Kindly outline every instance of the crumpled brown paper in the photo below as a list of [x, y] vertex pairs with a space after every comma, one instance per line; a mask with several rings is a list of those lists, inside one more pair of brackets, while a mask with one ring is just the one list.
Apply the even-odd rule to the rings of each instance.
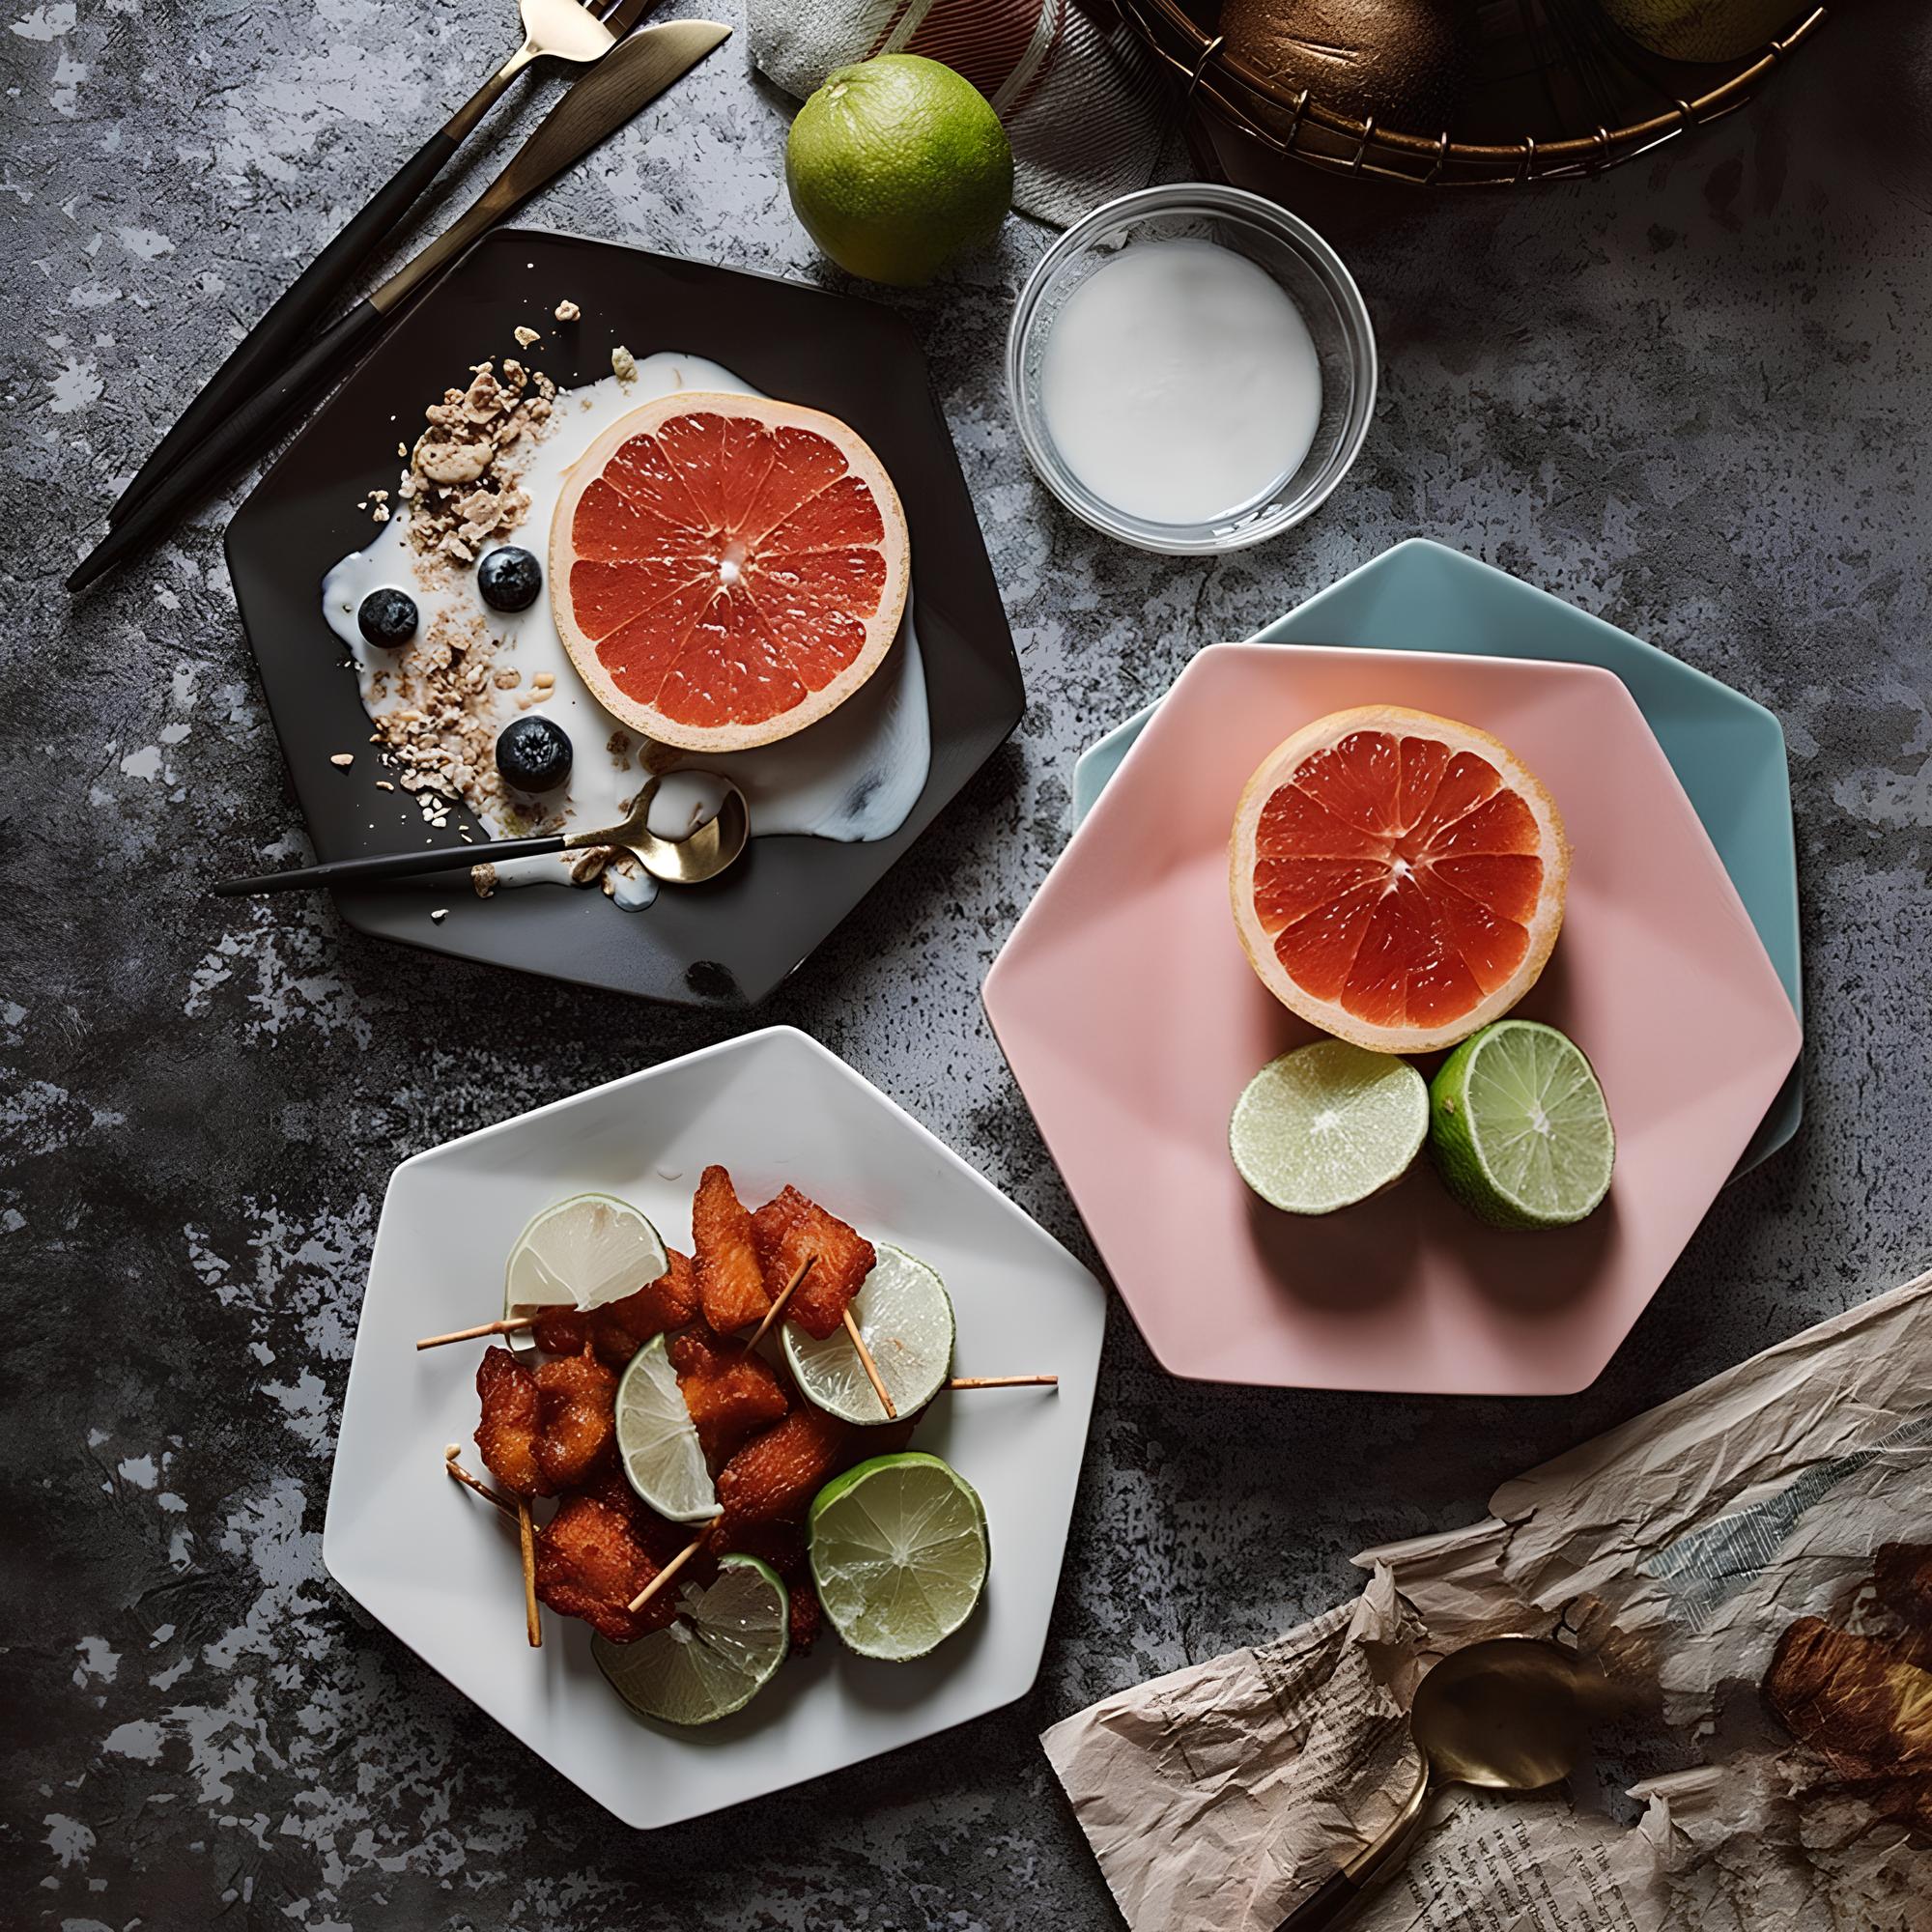
[[1403, 1714], [1419, 1673], [1445, 1650], [1505, 1631], [1555, 1634], [1596, 1657], [1620, 1693], [1679, 1749], [1688, 1767], [1631, 1789], [1646, 1809], [1634, 1830], [1581, 1808], [1565, 1793], [1524, 1800], [1448, 1795], [1404, 1869], [1360, 1915], [1366, 1932], [1718, 1932], [1932, 1927], [1932, 1273], [1796, 1337], [1496, 1491], [1489, 1520], [1455, 1533], [1384, 1546], [1355, 1559], [1372, 1573], [1362, 1596], [1279, 1637], [1124, 1690], [1051, 1727], [1042, 1743], [1133, 1932], [1265, 1932], [1387, 1820], [1415, 1772]]

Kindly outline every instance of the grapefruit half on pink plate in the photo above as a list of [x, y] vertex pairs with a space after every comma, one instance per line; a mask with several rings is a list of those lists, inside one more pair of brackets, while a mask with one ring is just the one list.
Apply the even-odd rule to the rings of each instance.
[[[1201, 652], [1175, 686], [1048, 876], [989, 972], [982, 994], [995, 1033], [1094, 1241], [1152, 1351], [1175, 1374], [1222, 1382], [1434, 1393], [1550, 1395], [1580, 1390], [1603, 1370], [1709, 1208], [1800, 1050], [1800, 1023], [1723, 867], [1635, 703], [1616, 676], [1595, 667], [1390, 651], [1224, 644]], [[1617, 1166], [1608, 1198], [1586, 1221], [1565, 1230], [1514, 1233], [1487, 1228], [1452, 1201], [1424, 1156], [1389, 1192], [1319, 1219], [1281, 1215], [1248, 1192], [1228, 1152], [1229, 1117], [1246, 1083], [1270, 1058], [1320, 1036], [1252, 970], [1229, 905], [1230, 834], [1244, 788], [1273, 749], [1314, 720], [1362, 705], [1404, 707], [1491, 733], [1548, 786], [1571, 852], [1561, 931], [1539, 977], [1512, 1011], [1560, 1027], [1592, 1060], [1617, 1130]]]

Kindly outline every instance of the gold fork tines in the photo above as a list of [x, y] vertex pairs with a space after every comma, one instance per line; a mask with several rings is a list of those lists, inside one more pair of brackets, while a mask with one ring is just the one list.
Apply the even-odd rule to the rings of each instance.
[[444, 130], [455, 142], [464, 140], [521, 71], [539, 59], [552, 58], [582, 66], [597, 61], [655, 4], [655, 0], [618, 0], [599, 16], [599, 0], [520, 0], [520, 12], [525, 40], [506, 61], [449, 120]]

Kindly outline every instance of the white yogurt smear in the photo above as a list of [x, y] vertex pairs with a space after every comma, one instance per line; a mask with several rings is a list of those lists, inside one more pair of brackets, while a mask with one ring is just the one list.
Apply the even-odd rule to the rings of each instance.
[[665, 775], [652, 798], [646, 820], [647, 830], [656, 838], [675, 842], [691, 837], [718, 816], [726, 794], [724, 779], [714, 771], [675, 770]]
[[[813, 836], [840, 842], [874, 842], [897, 832], [925, 785], [930, 764], [930, 727], [923, 668], [909, 595], [897, 641], [872, 678], [829, 716], [790, 738], [747, 752], [704, 756], [702, 767], [667, 773], [652, 802], [649, 826], [661, 838], [685, 837], [715, 814], [723, 792], [705, 774], [727, 775], [746, 794], [752, 837]], [[445, 586], [426, 584], [408, 542], [405, 505], [369, 547], [342, 558], [322, 581], [324, 619], [353, 656], [363, 704], [373, 721], [406, 704], [391, 674], [400, 654], [367, 644], [356, 624], [359, 606], [370, 591], [389, 585], [406, 590], [419, 608], [419, 637], [443, 612], [481, 619], [493, 639], [497, 664], [523, 673], [516, 690], [492, 690], [496, 728], [526, 714], [518, 704], [548, 672], [550, 696], [534, 709], [565, 729], [573, 746], [573, 765], [567, 784], [531, 802], [574, 831], [618, 825], [647, 777], [637, 735], [601, 705], [582, 681], [557, 633], [547, 587], [528, 611], [498, 613], [483, 603], [470, 569], [454, 568]], [[519, 544], [547, 564], [552, 519], [570, 469], [611, 422], [651, 401], [683, 390], [760, 394], [724, 366], [697, 356], [663, 352], [639, 360], [633, 380], [611, 377], [555, 395], [550, 429], [518, 480], [531, 502], [524, 522], [495, 543]], [[568, 881], [574, 855], [556, 853], [497, 865], [498, 886]], [[633, 910], [652, 903], [657, 885], [627, 857], [610, 868], [615, 903]], [[484, 799], [463, 801], [493, 837], [520, 837], [529, 828], [512, 823]], [[439, 797], [422, 792], [426, 819], [439, 815]]]
[[1275, 278], [1249, 258], [1204, 240], [1179, 239], [1132, 244], [1086, 276], [1053, 321], [1040, 364], [1040, 404], [1049, 433], [1066, 468], [1098, 498], [1132, 516], [1167, 526], [1210, 523], [1260, 502], [1302, 465], [1319, 425], [1322, 384], [1315, 346], [1302, 314]]

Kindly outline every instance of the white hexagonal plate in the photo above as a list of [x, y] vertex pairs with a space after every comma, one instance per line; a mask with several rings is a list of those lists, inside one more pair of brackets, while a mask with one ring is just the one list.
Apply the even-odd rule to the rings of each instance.
[[[342, 1418], [323, 1546], [328, 1574], [378, 1619], [507, 1729], [628, 1825], [670, 1825], [833, 1771], [982, 1715], [1026, 1693], [1041, 1658], [1084, 1448], [1104, 1327], [1104, 1291], [1088, 1270], [962, 1160], [838, 1058], [801, 1032], [777, 1027], [725, 1042], [497, 1124], [411, 1158], [394, 1172], [383, 1209]], [[608, 1687], [590, 1656], [587, 1626], [547, 1614], [543, 1649], [526, 1644], [516, 1548], [496, 1513], [450, 1482], [440, 1467], [444, 1443], [461, 1440], [472, 1467], [477, 1344], [415, 1353], [413, 1339], [496, 1318], [506, 1252], [532, 1211], [570, 1192], [602, 1189], [637, 1203], [676, 1245], [689, 1247], [689, 1198], [704, 1164], [723, 1161], [754, 1204], [793, 1181], [875, 1238], [903, 1246], [939, 1269], [956, 1303], [956, 1374], [1058, 1373], [1059, 1388], [940, 1394], [913, 1441], [952, 1462], [981, 1493], [994, 1552], [988, 1590], [970, 1625], [926, 1660], [899, 1666], [852, 1657], [829, 1631], [738, 1716], [686, 1735], [638, 1719]]]

